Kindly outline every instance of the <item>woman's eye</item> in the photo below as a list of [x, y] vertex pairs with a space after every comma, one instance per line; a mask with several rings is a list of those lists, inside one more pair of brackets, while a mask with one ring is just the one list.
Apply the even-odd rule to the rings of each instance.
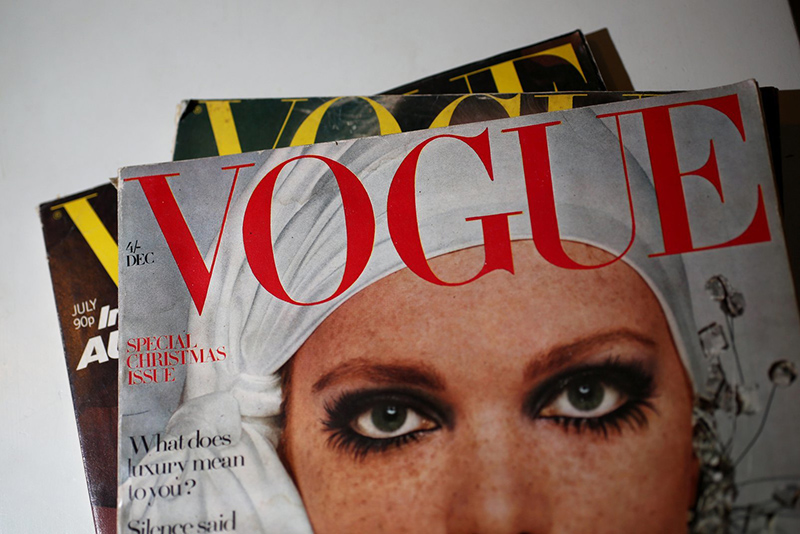
[[367, 389], [348, 392], [333, 400], [324, 407], [328, 417], [322, 421], [329, 434], [328, 443], [335, 449], [350, 452], [358, 459], [393, 448], [398, 448], [417, 440], [427, 433], [437, 431], [447, 424], [450, 416], [447, 406], [424, 392], [401, 390], [381, 390]]
[[375, 405], [358, 416], [353, 422], [351, 426], [357, 433], [370, 438], [379, 439], [387, 439], [425, 430], [431, 430], [437, 428], [438, 424], [430, 419], [423, 416], [408, 406], [395, 402], [383, 402]]
[[605, 383], [597, 377], [586, 376], [573, 378], [566, 383], [554, 399], [538, 413], [540, 417], [551, 418], [570, 418], [577, 419], [598, 418], [615, 411], [627, 401], [629, 397], [613, 386]]

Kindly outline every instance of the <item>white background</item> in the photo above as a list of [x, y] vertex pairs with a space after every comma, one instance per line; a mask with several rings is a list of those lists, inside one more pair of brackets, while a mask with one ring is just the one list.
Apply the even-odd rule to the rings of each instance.
[[800, 89], [800, 49], [787, 0], [558, 1], [506, 0], [436, 2], [432, 0], [293, 2], [140, 0], [136, 2], [0, 0], [0, 533], [89, 533], [93, 530], [57, 320], [36, 205], [98, 185], [123, 165], [170, 160], [176, 106], [181, 99], [312, 96], [375, 93], [421, 77], [580, 28], [587, 33], [607, 28], [636, 90], [696, 89], [756, 78], [761, 84], [786, 89]]

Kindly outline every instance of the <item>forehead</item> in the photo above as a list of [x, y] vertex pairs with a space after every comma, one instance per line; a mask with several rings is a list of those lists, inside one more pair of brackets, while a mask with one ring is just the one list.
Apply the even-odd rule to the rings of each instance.
[[[568, 270], [553, 266], [541, 258], [530, 241], [513, 242], [515, 274], [497, 270], [471, 283], [456, 287], [438, 286], [422, 280], [407, 269], [393, 274], [362, 290], [329, 316], [307, 341], [295, 357], [294, 372], [309, 372], [309, 379], [349, 360], [361, 359], [376, 363], [419, 363], [444, 369], [461, 362], [473, 368], [481, 362], [492, 362], [494, 369], [501, 360], [511, 367], [524, 365], [531, 356], [585, 337], [624, 328], [659, 342], [668, 341], [669, 333], [660, 306], [649, 288], [633, 269], [621, 261], [600, 269]], [[450, 281], [467, 280], [479, 270], [483, 262], [483, 248], [475, 247], [431, 259], [432, 268], [440, 278]], [[611, 259], [608, 253], [580, 243], [565, 243], [565, 250], [577, 261], [587, 264], [598, 264]]]

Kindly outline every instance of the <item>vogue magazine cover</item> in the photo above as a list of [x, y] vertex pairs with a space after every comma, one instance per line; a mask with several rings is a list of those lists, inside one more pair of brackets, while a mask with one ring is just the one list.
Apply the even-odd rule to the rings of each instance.
[[794, 531], [797, 526], [797, 417], [796, 354], [800, 333], [757, 86], [748, 81], [734, 86], [440, 129], [124, 169], [120, 172], [119, 532], [694, 532]]
[[173, 159], [181, 160], [277, 148], [412, 131], [572, 108], [653, 96], [653, 92], [563, 91], [561, 92], [505, 94], [430, 94], [249, 99], [233, 100], [190, 100], [183, 103], [177, 128]]
[[42, 204], [39, 209], [61, 332], [67, 373], [70, 384], [83, 461], [95, 527], [98, 533], [109, 534], [116, 531], [116, 473], [115, 464], [117, 439], [118, 367], [117, 290], [118, 272], [116, 188], [109, 184]]
[[591, 51], [582, 32], [576, 30], [567, 34], [455, 68], [385, 91], [388, 94], [408, 94], [481, 93], [486, 92], [507, 93], [574, 90], [602, 90], [606, 87]]

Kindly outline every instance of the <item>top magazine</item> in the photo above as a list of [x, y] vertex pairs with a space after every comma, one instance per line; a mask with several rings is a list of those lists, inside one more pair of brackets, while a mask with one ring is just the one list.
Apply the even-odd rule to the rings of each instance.
[[508, 93], [577, 90], [604, 90], [605, 86], [584, 35], [579, 29], [564, 35], [435, 74], [385, 92], [391, 94], [496, 93]]
[[796, 501], [797, 419], [796, 351], [800, 330], [781, 227], [757, 85], [747, 82], [727, 87], [433, 130], [122, 169], [120, 176], [120, 401], [118, 527], [120, 533], [183, 532], [739, 532], [770, 527], [788, 532], [797, 527], [789, 511]]

